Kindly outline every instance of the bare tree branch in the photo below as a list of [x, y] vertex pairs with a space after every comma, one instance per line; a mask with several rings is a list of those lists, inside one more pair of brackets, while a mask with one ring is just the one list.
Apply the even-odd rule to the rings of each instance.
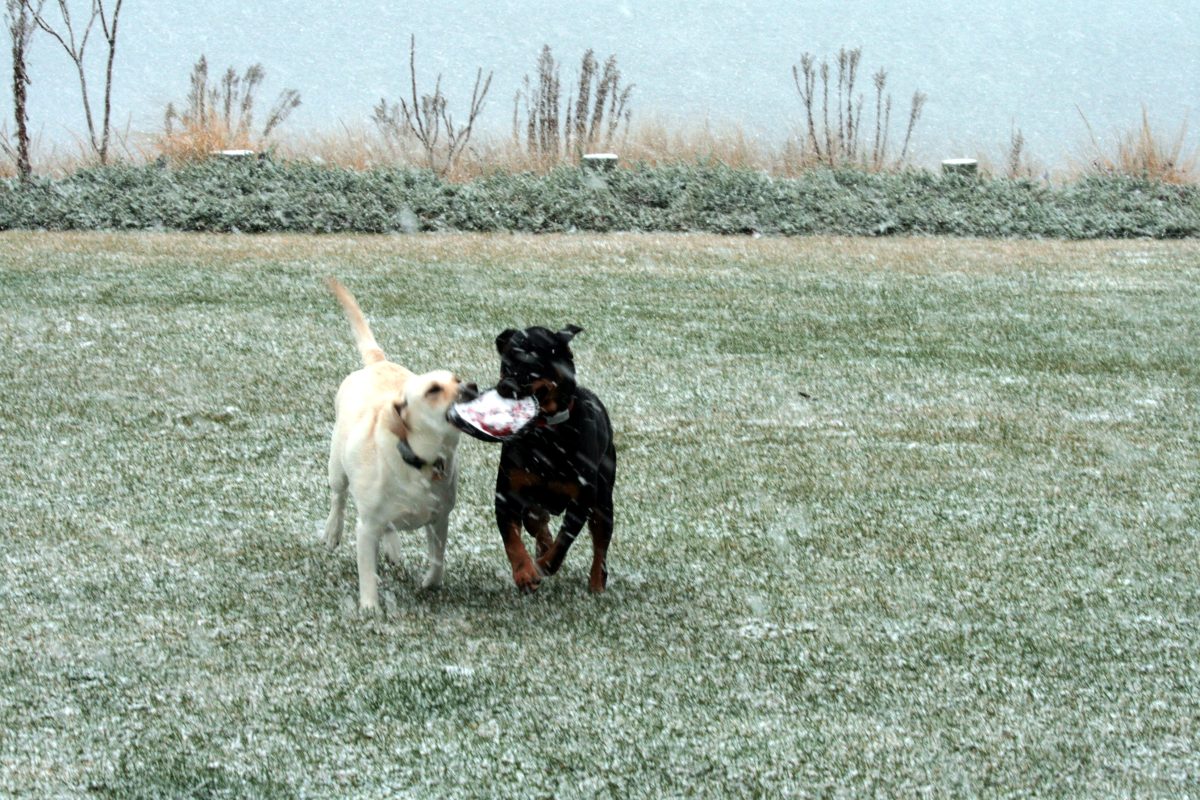
[[111, 111], [111, 96], [113, 80], [113, 70], [115, 59], [119, 17], [123, 0], [116, 0], [113, 10], [111, 21], [105, 15], [103, 0], [96, 0], [99, 18], [108, 48], [106, 63], [104, 101], [103, 136], [101, 147], [101, 161], [106, 162], [109, 148]]
[[374, 109], [372, 119], [389, 142], [400, 141], [411, 135], [421, 145], [428, 168], [441, 175], [446, 175], [457, 162], [466, 147], [490, 86], [492, 72], [484, 80], [481, 67], [478, 71], [465, 125], [457, 125], [449, 111], [448, 101], [441, 89], [442, 75], [437, 75], [433, 94], [421, 94], [418, 89], [415, 65], [415, 36], [410, 36], [410, 99], [400, 98], [397, 104], [389, 106], [385, 97]]
[[[104, 0], [91, 0], [88, 19], [81, 36], [77, 38], [76, 25], [66, 0], [57, 0], [61, 27], [52, 26], [42, 12], [42, 2], [34, 9], [30, 0], [23, 0], [23, 5], [33, 11], [33, 17], [38, 27], [58, 42], [75, 66], [80, 86], [81, 98], [90, 144], [102, 164], [107, 163], [111, 128], [111, 95], [119, 20], [123, 0], [115, 0], [110, 16], [106, 10]], [[97, 134], [95, 117], [92, 110], [86, 70], [86, 56], [88, 41], [98, 22], [102, 31], [107, 49], [103, 98], [103, 114], [100, 133]]]
[[[868, 98], [856, 91], [862, 50], [841, 48], [832, 66], [828, 59], [818, 63], [812, 54], [802, 53], [799, 66], [792, 66], [793, 80], [802, 104], [806, 123], [800, 148], [800, 158], [803, 165], [852, 166], [875, 170], [901, 167], [907, 162], [912, 137], [927, 98], [923, 92], [914, 93], [908, 122], [898, 160], [891, 162], [888, 156], [892, 96], [886, 92], [888, 73], [882, 68], [873, 74], [875, 125], [872, 147], [864, 140], [863, 117]], [[831, 90], [835, 68], [837, 85]], [[836, 114], [831, 114], [831, 100]]]

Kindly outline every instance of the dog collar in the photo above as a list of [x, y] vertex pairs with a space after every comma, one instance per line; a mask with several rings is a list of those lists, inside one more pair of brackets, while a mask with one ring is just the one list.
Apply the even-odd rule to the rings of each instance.
[[445, 474], [446, 464], [444, 458], [439, 457], [432, 463], [418, 456], [405, 439], [398, 439], [397, 448], [399, 453], [404, 462], [418, 470], [422, 470], [426, 467], [431, 467], [433, 480], [441, 480]]
[[540, 427], [552, 427], [561, 424], [569, 419], [571, 411], [574, 405], [574, 399], [572, 399], [568, 406], [551, 416], [539, 416], [537, 423]]

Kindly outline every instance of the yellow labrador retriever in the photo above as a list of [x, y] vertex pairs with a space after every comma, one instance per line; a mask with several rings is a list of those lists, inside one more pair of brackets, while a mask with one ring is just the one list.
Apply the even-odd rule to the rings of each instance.
[[455, 457], [459, 433], [446, 417], [451, 404], [476, 392], [475, 386], [461, 383], [451, 372], [440, 370], [418, 375], [386, 359], [352, 294], [336, 280], [328, 279], [327, 284], [346, 312], [364, 365], [342, 381], [336, 397], [336, 418], [331, 444], [328, 475], [331, 489], [331, 508], [325, 531], [325, 543], [332, 551], [341, 541], [347, 492], [353, 495], [357, 511], [357, 556], [360, 610], [375, 611], [379, 606], [377, 563], [380, 550], [393, 561], [400, 562], [399, 530], [425, 529], [429, 562], [422, 586], [429, 588], [441, 584], [449, 516], [456, 498], [457, 467]]

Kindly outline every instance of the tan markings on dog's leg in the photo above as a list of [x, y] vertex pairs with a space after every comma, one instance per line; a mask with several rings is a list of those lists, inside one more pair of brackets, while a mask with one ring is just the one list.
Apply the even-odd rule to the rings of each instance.
[[593, 510], [588, 523], [593, 545], [593, 559], [589, 577], [589, 589], [593, 592], [603, 592], [606, 587], [608, 574], [606, 561], [608, 548], [611, 541], [613, 529], [612, 507], [610, 502], [607, 507], [599, 506]]
[[377, 566], [379, 542], [381, 531], [378, 527], [366, 525], [360, 520], [357, 527], [357, 558], [359, 585], [360, 609], [372, 611], [378, 609], [379, 605]]
[[[557, 572], [565, 555], [565, 549], [560, 549], [557, 539], [553, 538], [549, 529], [549, 515], [545, 514], [542, 521], [542, 526], [536, 533], [530, 529], [537, 539], [538, 544], [536, 562], [539, 569], [544, 575], [551, 575]], [[551, 492], [568, 497], [572, 502], [576, 500], [580, 493], [580, 485], [574, 482], [550, 481], [545, 485]]]
[[526, 531], [536, 539], [536, 555], [539, 560], [551, 548], [553, 541], [549, 526], [549, 514], [544, 511], [538, 511], [528, 510], [525, 515], [524, 524]]
[[530, 557], [522, 540], [520, 520], [513, 519], [508, 525], [504, 537], [504, 545], [507, 557], [512, 567], [514, 583], [524, 592], [531, 592], [536, 590], [540, 582], [540, 574]]
[[562, 556], [560, 556], [556, 541], [552, 540], [548, 548], [537, 558], [536, 563], [539, 570], [543, 575], [554, 575], [557, 571], [557, 565], [561, 564]]

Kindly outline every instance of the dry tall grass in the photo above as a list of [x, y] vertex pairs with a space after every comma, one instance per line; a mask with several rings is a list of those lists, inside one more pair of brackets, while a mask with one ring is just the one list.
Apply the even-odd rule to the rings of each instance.
[[[48, 141], [40, 130], [32, 136], [29, 148], [32, 170], [34, 175], [61, 178], [85, 168], [99, 165], [99, 160], [89, 141], [77, 134], [70, 143]], [[127, 129], [113, 129], [111, 133], [109, 163], [144, 163], [155, 158], [153, 147], [145, 144], [155, 138], [135, 134]], [[5, 126], [0, 126], [0, 152], [4, 157], [0, 159], [0, 178], [19, 177], [15, 158], [16, 143], [9, 138], [10, 134]]]
[[1051, 173], [1048, 167], [1029, 152], [1023, 132], [1014, 125], [1007, 143], [993, 151], [978, 150], [973, 156], [977, 162], [981, 173], [990, 177], [1004, 177], [1012, 180], [1044, 178], [1048, 180]]
[[[581, 59], [575, 98], [567, 95], [564, 103], [562, 98], [561, 65], [554, 57], [549, 45], [545, 45], [538, 58], [536, 82], [525, 76], [522, 90], [515, 94], [512, 137], [514, 144], [522, 144], [532, 160], [542, 167], [558, 163], [565, 158], [576, 159], [585, 152], [599, 148], [608, 149], [620, 138], [622, 125], [627, 132], [630, 119], [628, 103], [633, 85], [623, 85], [615, 55], [610, 55], [601, 67], [592, 50], [587, 50]], [[525, 122], [521, 123], [522, 104], [525, 112]]]
[[[753, 169], [782, 175], [797, 174], [796, 161], [790, 157], [789, 144], [777, 145], [765, 137], [756, 136], [737, 125], [715, 125], [710, 123], [688, 128], [676, 126], [652, 116], [633, 125], [607, 144], [618, 153], [623, 165], [641, 164], [658, 165], [718, 162], [737, 168]], [[359, 170], [391, 166], [425, 167], [425, 156], [420, 147], [412, 143], [406, 148], [403, 143], [386, 138], [376, 129], [343, 125], [337, 131], [293, 134], [281, 138], [275, 151], [283, 158], [312, 159], [328, 164]], [[573, 152], [554, 156], [529, 151], [525, 143], [500, 135], [483, 135], [474, 139], [444, 177], [461, 182], [492, 173], [545, 173], [559, 166], [579, 163], [579, 157]]]
[[341, 123], [336, 129], [301, 132], [290, 132], [280, 136], [275, 144], [275, 152], [278, 157], [289, 160], [309, 160], [334, 166], [360, 171], [396, 165], [423, 165], [424, 156], [417, 144], [409, 141], [407, 147], [391, 142], [374, 126], [366, 123], [356, 126]]
[[291, 89], [283, 90], [270, 110], [262, 127], [256, 127], [254, 117], [257, 100], [266, 73], [260, 63], [252, 65], [240, 74], [232, 67], [228, 68], [218, 81], [211, 83], [206, 58], [202, 55], [191, 72], [189, 93], [182, 110], [169, 103], [164, 116], [163, 132], [153, 140], [153, 147], [157, 153], [174, 161], [185, 161], [209, 157], [214, 151], [234, 149], [264, 150], [275, 131], [301, 103], [299, 93]]
[[785, 172], [786, 164], [784, 152], [764, 138], [755, 136], [736, 124], [715, 125], [709, 122], [693, 127], [678, 127], [656, 118], [642, 121], [632, 128], [621, 144], [621, 154], [626, 160], [654, 165], [718, 162], [732, 167], [777, 172]]
[[1173, 138], [1165, 138], [1152, 128], [1147, 108], [1143, 105], [1141, 124], [1135, 129], [1117, 133], [1107, 146], [1101, 143], [1082, 110], [1077, 108], [1088, 133], [1090, 146], [1086, 165], [1080, 171], [1093, 174], [1122, 175], [1177, 184], [1194, 183], [1200, 180], [1200, 147], [1190, 154], [1184, 152], [1187, 129], [1186, 118]]

